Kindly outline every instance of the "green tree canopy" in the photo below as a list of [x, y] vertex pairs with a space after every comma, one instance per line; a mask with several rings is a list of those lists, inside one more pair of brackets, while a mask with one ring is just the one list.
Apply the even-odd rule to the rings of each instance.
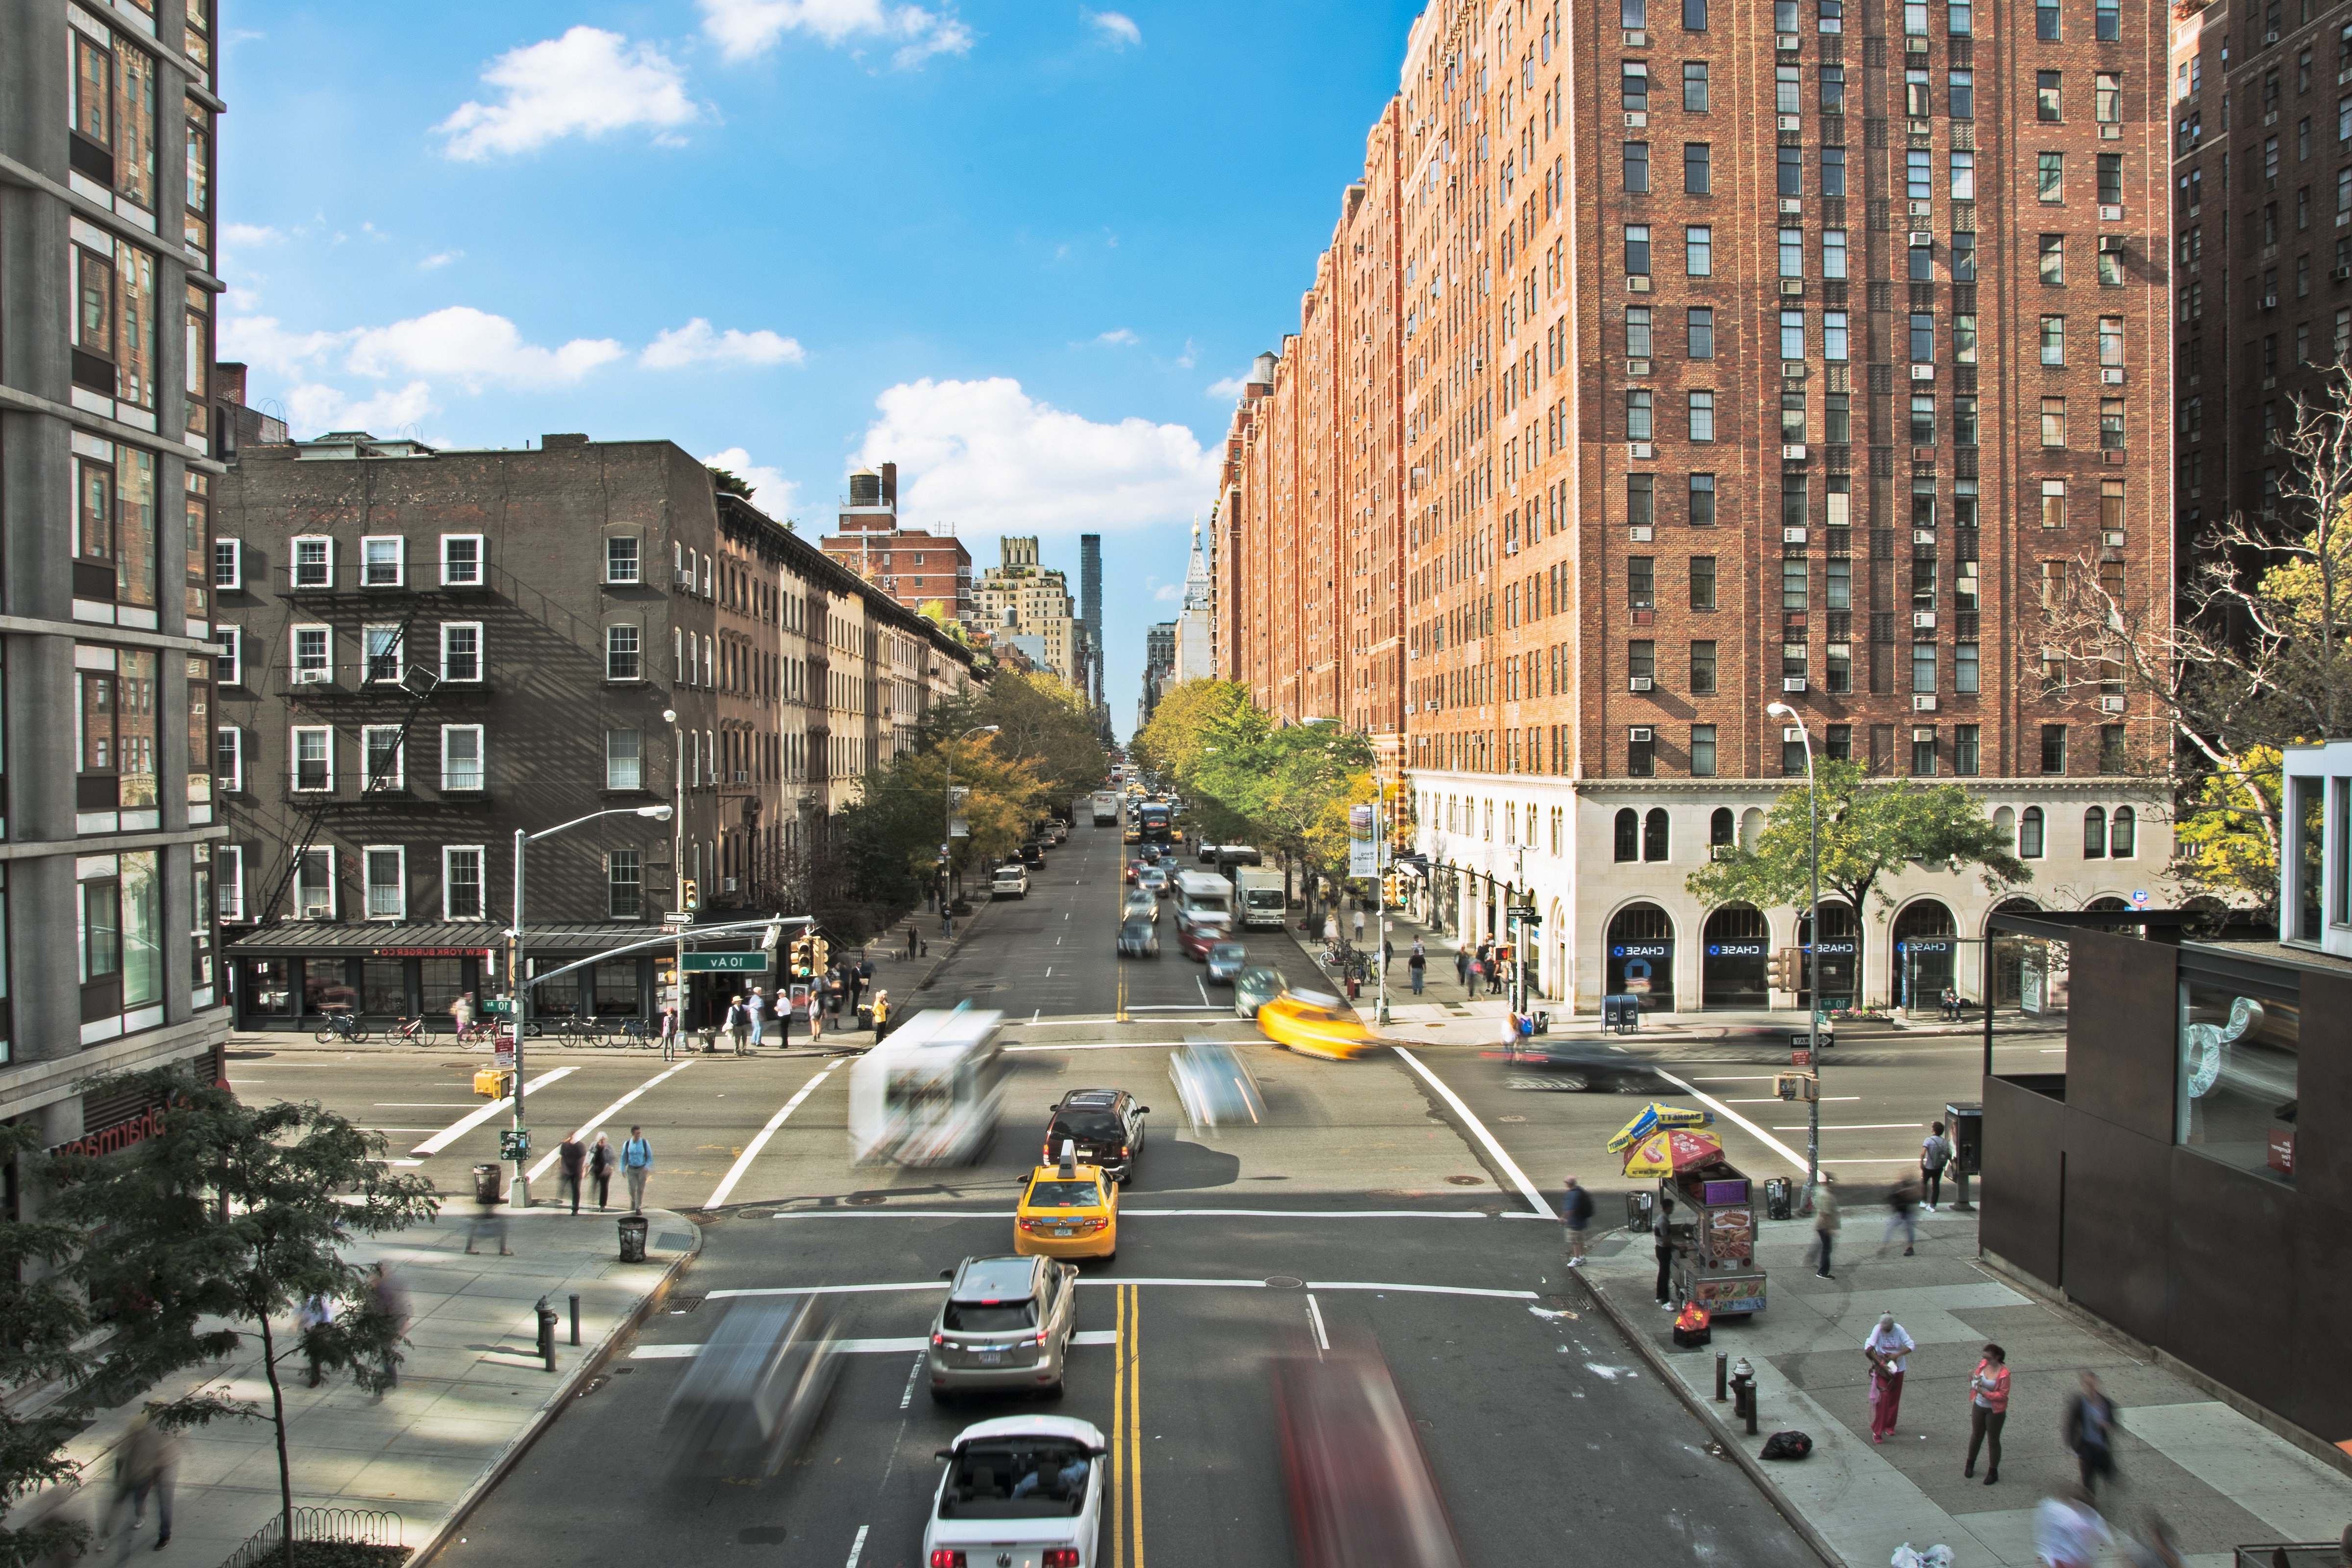
[[[1822, 894], [1844, 900], [1859, 919], [1874, 892], [1883, 906], [1892, 906], [1883, 880], [1906, 863], [1958, 869], [1978, 866], [1990, 890], [2030, 880], [2031, 869], [2011, 854], [2008, 839], [1965, 789], [1956, 784], [1927, 785], [1909, 779], [1873, 779], [1856, 762], [1823, 760], [1814, 768], [1820, 805], [1820, 866]], [[1773, 804], [1754, 848], [1736, 847], [1723, 858], [1711, 860], [1685, 879], [1689, 892], [1708, 905], [1743, 901], [1761, 908], [1804, 907], [1810, 900], [1809, 792], [1801, 784], [1783, 793]]]

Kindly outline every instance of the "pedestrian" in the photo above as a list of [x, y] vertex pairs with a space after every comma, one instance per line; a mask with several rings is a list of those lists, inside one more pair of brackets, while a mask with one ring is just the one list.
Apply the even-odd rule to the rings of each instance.
[[1365, 913], [1360, 904], [1354, 909], [1352, 916], [1353, 942], [1360, 948], [1363, 945], [1365, 934]]
[[1465, 983], [1465, 993], [1468, 997], [1475, 998], [1483, 987], [1486, 960], [1482, 950], [1471, 955], [1468, 966], [1468, 977]]
[[2167, 1521], [2152, 1512], [2147, 1519], [2145, 1534], [2139, 1537], [2126, 1536], [2123, 1542], [2125, 1560], [2133, 1568], [2184, 1568], [2184, 1562], [2174, 1533]]
[[789, 1052], [791, 1046], [793, 1010], [786, 986], [779, 985], [768, 998], [768, 1010], [778, 1030], [780, 1050]]
[[861, 949], [855, 972], [859, 994], [871, 992], [874, 974], [874, 966], [870, 952]]
[[2095, 1496], [2096, 1480], [2103, 1476], [2112, 1483], [2117, 1477], [2112, 1450], [2116, 1413], [2112, 1399], [2106, 1395], [2096, 1374], [2087, 1371], [2081, 1373], [2081, 1389], [2070, 1400], [2063, 1417], [2063, 1436], [2066, 1447], [2077, 1457], [2082, 1492], [2086, 1500]]
[[580, 1211], [586, 1148], [580, 1141], [580, 1134], [575, 1131], [565, 1138], [558, 1149], [561, 1175], [559, 1201], [562, 1191], [568, 1190], [571, 1201], [571, 1213], [576, 1216]]
[[1871, 1383], [1869, 1399], [1872, 1408], [1871, 1431], [1874, 1443], [1882, 1443], [1894, 1431], [1898, 1415], [1907, 1356], [1916, 1346], [1891, 1312], [1884, 1312], [1864, 1343], [1865, 1355], [1870, 1366]]
[[1946, 1135], [1946, 1124], [1939, 1120], [1931, 1122], [1931, 1131], [1922, 1144], [1919, 1160], [1922, 1186], [1925, 1190], [1927, 1212], [1936, 1212], [1940, 1197], [1940, 1184], [1944, 1172], [1952, 1158], [1952, 1146]]
[[1659, 1307], [1671, 1310], [1674, 1304], [1671, 1296], [1671, 1273], [1674, 1252], [1671, 1233], [1674, 1201], [1671, 1196], [1662, 1194], [1653, 1222], [1654, 1245], [1657, 1265], [1655, 1297]]
[[615, 1156], [605, 1134], [600, 1131], [589, 1152], [588, 1168], [595, 1185], [597, 1208], [602, 1213], [609, 1205], [609, 1186]]
[[677, 1053], [679, 1027], [678, 1011], [675, 1004], [663, 1008], [659, 1022], [659, 1032], [663, 1059], [667, 1061], [674, 1058]]
[[461, 993], [451, 1004], [449, 1008], [456, 1034], [462, 1039], [471, 1026], [474, 1015], [473, 1002], [470, 994]]
[[1336, 948], [1339, 938], [1339, 927], [1336, 912], [1327, 912], [1323, 926], [1323, 936], [1327, 947]]
[[1416, 995], [1423, 994], [1426, 958], [1425, 949], [1420, 939], [1415, 938], [1409, 952], [1408, 965], [1412, 993]]
[[1473, 961], [1468, 945], [1458, 945], [1454, 959], [1457, 971], [1457, 982], [1466, 992], [1469, 988], [1469, 977]]
[[2068, 1487], [2043, 1500], [2037, 1510], [2035, 1520], [2036, 1552], [2039, 1562], [2050, 1568], [2091, 1568], [2113, 1537], [2087, 1494], [2077, 1488]]
[[477, 1242], [485, 1239], [495, 1239], [499, 1256], [510, 1256], [507, 1235], [505, 1208], [493, 1190], [486, 1188], [478, 1191], [476, 1213], [464, 1250], [467, 1254], [474, 1253]]
[[1562, 1211], [1568, 1268], [1582, 1268], [1586, 1259], [1587, 1231], [1594, 1211], [1594, 1204], [1590, 1193], [1580, 1186], [1577, 1177], [1572, 1174], [1566, 1178]]
[[910, 963], [914, 961], [917, 955], [919, 933], [916, 924], [910, 920], [907, 929], [907, 944], [906, 960]]
[[[101, 1542], [112, 1538], [121, 1508], [127, 1503], [131, 1510], [131, 1532], [134, 1533], [142, 1525], [146, 1501], [151, 1493], [156, 1497], [159, 1529], [153, 1550], [162, 1551], [171, 1537], [173, 1486], [177, 1457], [176, 1439], [153, 1421], [157, 1406], [151, 1403], [133, 1419], [116, 1450], [113, 1483], [100, 1532]], [[130, 1541], [126, 1535], [122, 1554], [127, 1554]]]
[[744, 1054], [750, 1033], [750, 1018], [744, 997], [740, 994], [732, 997], [724, 1016], [724, 1026], [733, 1042], [733, 1054], [740, 1057]]
[[639, 1126], [632, 1125], [629, 1139], [622, 1145], [621, 1157], [630, 1198], [632, 1213], [641, 1213], [645, 1185], [653, 1163], [653, 1152]]
[[1958, 1021], [1960, 1015], [1959, 997], [1955, 987], [1948, 984], [1941, 992], [1941, 1016], [1945, 1021]]
[[751, 987], [747, 1005], [750, 1027], [750, 1045], [754, 1051], [762, 1048], [769, 1009], [768, 998], [761, 987], [755, 985]]
[[1916, 1179], [1906, 1176], [1899, 1178], [1889, 1187], [1886, 1198], [1889, 1215], [1880, 1250], [1882, 1256], [1899, 1232], [1905, 1239], [1904, 1256], [1913, 1256], [1916, 1237], [1916, 1205], [1919, 1194]]
[[1832, 1186], [1832, 1177], [1825, 1172], [1821, 1173], [1813, 1202], [1815, 1229], [1818, 1251], [1816, 1273], [1819, 1278], [1831, 1279], [1833, 1245], [1841, 1222], [1839, 1204]]
[[875, 991], [871, 1012], [875, 1044], [879, 1044], [887, 1032], [889, 1014], [888, 991], [885, 988]]
[[829, 1023], [839, 1028], [847, 990], [843, 966], [837, 966], [828, 970], [825, 979], [825, 1001]]
[[804, 1006], [812, 1045], [815, 1045], [823, 1037], [821, 988], [819, 984], [814, 982], [803, 989], [802, 1001]]
[[1973, 1478], [1980, 1447], [1987, 1448], [1988, 1463], [1984, 1485], [1997, 1484], [2001, 1453], [2001, 1430], [2005, 1424], [2011, 1377], [2002, 1346], [1988, 1342], [1983, 1348], [1982, 1356], [1970, 1380], [1970, 1434], [1963, 1477]]
[[309, 1387], [318, 1387], [323, 1380], [321, 1362], [324, 1332], [334, 1321], [334, 1308], [331, 1299], [320, 1292], [314, 1291], [305, 1298], [297, 1318], [308, 1366], [306, 1383]]
[[384, 1347], [381, 1384], [373, 1396], [380, 1401], [385, 1389], [397, 1385], [401, 1355], [396, 1346], [404, 1338], [411, 1316], [406, 1293], [385, 1262], [379, 1260], [372, 1266], [367, 1279], [372, 1310], [390, 1326], [390, 1333]]

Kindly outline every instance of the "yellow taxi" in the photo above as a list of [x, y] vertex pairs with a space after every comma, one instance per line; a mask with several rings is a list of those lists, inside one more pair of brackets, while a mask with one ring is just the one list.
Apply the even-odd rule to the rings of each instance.
[[1259, 1007], [1255, 1019], [1263, 1034], [1270, 1040], [1299, 1053], [1339, 1060], [1352, 1059], [1381, 1045], [1381, 1040], [1342, 1006], [1338, 998], [1318, 993], [1287, 991]]
[[1016, 1255], [1061, 1258], [1114, 1258], [1117, 1253], [1118, 1186], [1097, 1166], [1068, 1161], [1061, 1164], [1034, 1167], [1016, 1209], [1014, 1247]]

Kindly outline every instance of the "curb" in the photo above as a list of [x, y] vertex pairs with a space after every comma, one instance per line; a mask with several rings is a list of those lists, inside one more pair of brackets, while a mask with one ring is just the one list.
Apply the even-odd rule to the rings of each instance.
[[1759, 1460], [1742, 1447], [1745, 1436], [1716, 1415], [1712, 1404], [1691, 1391], [1646, 1335], [1637, 1331], [1618, 1303], [1580, 1271], [1573, 1271], [1588, 1300], [1611, 1321], [1659, 1378], [1715, 1436], [1775, 1510], [1784, 1518], [1829, 1568], [1849, 1568], [1848, 1563], [1801, 1512]]
[[615, 1349], [663, 1303], [681, 1274], [698, 1255], [702, 1243], [702, 1226], [689, 1215], [677, 1216], [691, 1227], [693, 1246], [673, 1262], [665, 1274], [631, 1313], [583, 1354], [533, 1415], [523, 1429], [512, 1437], [473, 1484], [467, 1488], [405, 1561], [402, 1568], [420, 1568], [446, 1545], [475, 1507], [505, 1478], [564, 1407], [613, 1356]]

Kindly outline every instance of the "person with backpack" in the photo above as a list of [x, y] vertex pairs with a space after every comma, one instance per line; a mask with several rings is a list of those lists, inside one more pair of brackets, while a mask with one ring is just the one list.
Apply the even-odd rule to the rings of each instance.
[[1946, 1135], [1946, 1124], [1940, 1121], [1931, 1122], [1931, 1130], [1922, 1145], [1919, 1160], [1921, 1181], [1926, 1195], [1925, 1208], [1928, 1212], [1936, 1212], [1940, 1199], [1940, 1184], [1943, 1174], [1953, 1155], [1952, 1144]]
[[1417, 995], [1423, 994], [1426, 960], [1425, 948], [1420, 939], [1416, 938], [1412, 945], [1408, 959], [1408, 966], [1412, 993]]
[[1580, 1268], [1585, 1263], [1588, 1228], [1595, 1208], [1591, 1194], [1580, 1186], [1575, 1175], [1566, 1177], [1562, 1211], [1568, 1268]]
[[751, 1029], [750, 1014], [743, 996], [737, 994], [731, 1000], [724, 1016], [724, 1026], [733, 1043], [733, 1054], [740, 1056], [745, 1054]]
[[653, 1163], [653, 1156], [649, 1142], [643, 1137], [641, 1127], [633, 1125], [621, 1151], [621, 1162], [630, 1198], [632, 1214], [642, 1213], [645, 1186]]

